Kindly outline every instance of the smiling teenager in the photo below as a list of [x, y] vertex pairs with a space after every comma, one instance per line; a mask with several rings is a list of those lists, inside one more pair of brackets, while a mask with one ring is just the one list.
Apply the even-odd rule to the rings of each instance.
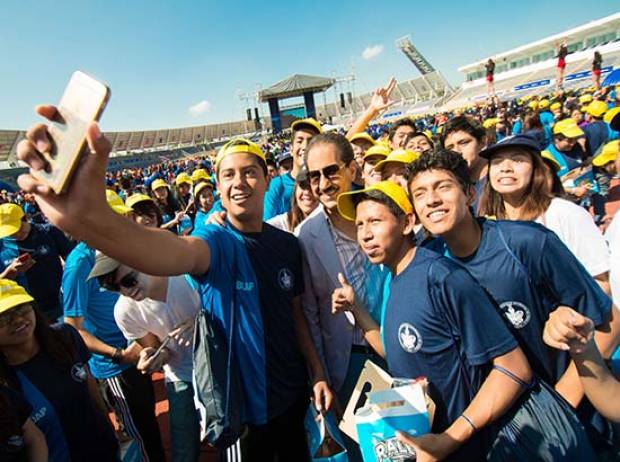
[[[311, 385], [317, 409], [330, 408], [331, 396], [320, 361], [309, 335], [299, 296], [303, 290], [301, 252], [295, 237], [262, 223], [263, 201], [267, 184], [265, 156], [258, 146], [248, 140], [234, 139], [221, 148], [215, 165], [223, 206], [228, 212], [228, 227], [208, 226], [191, 237], [180, 237], [166, 231], [144, 227], [116, 215], [106, 204], [104, 191], [106, 166], [111, 146], [94, 122], [88, 129], [88, 151], [66, 194], [58, 196], [29, 174], [19, 180], [24, 189], [33, 193], [49, 219], [75, 236], [127, 266], [150, 275], [168, 275], [191, 274], [198, 284], [204, 309], [209, 309], [222, 330], [229, 334], [233, 328], [239, 334], [234, 337], [235, 367], [239, 367], [242, 388], [246, 399], [243, 410], [248, 428], [241, 442], [245, 460], [272, 460], [279, 456], [298, 460], [307, 456], [307, 447], [303, 419], [309, 403], [307, 366], [311, 375]], [[49, 145], [46, 125], [37, 125], [20, 145], [20, 158], [28, 161], [33, 169], [46, 168], [38, 149]], [[39, 113], [53, 119], [56, 115], [56, 107], [39, 106]], [[230, 323], [232, 309], [237, 311], [235, 326]]]
[[[348, 295], [346, 286], [334, 294], [333, 307], [335, 311], [350, 310], [363, 330], [369, 343], [386, 357], [391, 376], [413, 378], [424, 376], [430, 381], [429, 393], [436, 405], [432, 433], [415, 438], [401, 434], [400, 440], [414, 447], [418, 461], [436, 460], [566, 460], [567, 452], [558, 451], [562, 446], [555, 434], [544, 435], [546, 421], [542, 414], [542, 406], [531, 397], [537, 385], [524, 354], [496, 311], [494, 303], [484, 290], [460, 265], [428, 249], [417, 247], [413, 236], [413, 209], [405, 191], [393, 182], [384, 181], [368, 189], [341, 195], [337, 201], [342, 217], [355, 221], [358, 241], [373, 263], [386, 265], [393, 275], [389, 298], [382, 314], [381, 327]], [[590, 455], [587, 441], [578, 448], [575, 439], [566, 444], [580, 456]], [[559, 420], [562, 425], [579, 424], [575, 416]], [[528, 434], [536, 444], [524, 444], [523, 439]]]
[[537, 376], [551, 385], [575, 407], [583, 398], [583, 391], [574, 367], [567, 353], [551, 349], [544, 344], [542, 338], [544, 323], [558, 306], [569, 306], [594, 320], [598, 331], [596, 335], [598, 345], [605, 354], [610, 355], [618, 341], [619, 317], [608, 298], [572, 254], [554, 233], [535, 223], [498, 221], [474, 218], [470, 210], [474, 193], [466, 163], [457, 152], [442, 151], [431, 155], [424, 154], [411, 166], [410, 189], [416, 214], [429, 233], [438, 237], [425, 245], [447, 256], [466, 269], [495, 300], [497, 311], [502, 315], [519, 342]]

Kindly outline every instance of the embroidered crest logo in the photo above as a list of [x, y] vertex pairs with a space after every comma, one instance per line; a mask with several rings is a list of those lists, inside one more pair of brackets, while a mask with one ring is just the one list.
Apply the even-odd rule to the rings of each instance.
[[285, 267], [279, 270], [278, 275], [278, 281], [280, 286], [283, 290], [288, 291], [292, 289], [294, 280], [294, 277], [292, 273], [289, 269]]
[[404, 323], [399, 326], [398, 335], [399, 342], [404, 351], [411, 353], [415, 353], [421, 349], [423, 341], [421, 336], [416, 328], [412, 325], [408, 323]]
[[529, 323], [531, 316], [529, 308], [523, 304], [519, 302], [513, 301], [508, 301], [500, 304], [500, 307], [508, 321], [517, 329], [520, 329], [524, 327]]

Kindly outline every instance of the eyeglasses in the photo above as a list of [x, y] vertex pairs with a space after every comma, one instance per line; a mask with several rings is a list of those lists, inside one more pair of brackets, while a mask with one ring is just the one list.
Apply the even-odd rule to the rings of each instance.
[[23, 316], [29, 313], [33, 309], [31, 304], [27, 303], [17, 308], [11, 309], [4, 313], [0, 314], [0, 328], [6, 327], [8, 325], [17, 317]]
[[115, 279], [116, 273], [104, 279], [100, 283], [101, 287], [109, 291], [120, 292], [121, 287], [126, 288], [130, 288], [134, 287], [138, 283], [135, 272], [131, 272], [126, 275], [117, 283], [113, 281]]
[[320, 170], [308, 171], [308, 177], [311, 185], [317, 185], [320, 181], [321, 175], [331, 181], [337, 180], [340, 176], [340, 172], [345, 165], [332, 164]]

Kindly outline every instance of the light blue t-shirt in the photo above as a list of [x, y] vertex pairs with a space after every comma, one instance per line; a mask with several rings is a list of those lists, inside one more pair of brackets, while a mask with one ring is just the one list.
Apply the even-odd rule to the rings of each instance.
[[295, 180], [290, 173], [286, 173], [272, 179], [264, 199], [264, 209], [263, 220], [266, 221], [273, 217], [289, 211], [291, 207], [291, 202], [295, 187]]
[[[127, 348], [127, 341], [118, 327], [114, 318], [114, 307], [119, 295], [101, 288], [96, 278], [87, 281], [87, 278], [95, 263], [95, 251], [83, 243], [79, 243], [69, 255], [66, 262], [62, 282], [64, 317], [84, 317], [84, 329], [105, 343], [114, 347], [121, 348]], [[92, 352], [89, 364], [92, 375], [98, 379], [103, 379], [113, 377], [130, 367], [130, 365], [113, 363], [110, 358]]]

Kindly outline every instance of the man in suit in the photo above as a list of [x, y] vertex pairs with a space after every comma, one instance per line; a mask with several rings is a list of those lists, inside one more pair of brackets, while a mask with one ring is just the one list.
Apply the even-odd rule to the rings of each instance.
[[356, 168], [353, 150], [345, 137], [334, 133], [327, 133], [314, 136], [307, 149], [308, 174], [313, 194], [317, 197], [321, 205], [307, 220], [300, 225], [299, 240], [305, 256], [303, 305], [313, 339], [328, 375], [330, 385], [337, 394], [340, 405], [345, 408], [366, 359], [378, 360], [378, 356], [371, 352], [352, 316], [347, 313], [331, 314], [332, 292], [341, 286], [340, 279], [345, 280], [353, 287], [356, 297], [379, 321], [384, 279], [387, 273], [381, 267], [372, 265], [357, 243], [355, 224], [340, 217], [337, 208], [337, 198], [339, 194], [350, 191]]

